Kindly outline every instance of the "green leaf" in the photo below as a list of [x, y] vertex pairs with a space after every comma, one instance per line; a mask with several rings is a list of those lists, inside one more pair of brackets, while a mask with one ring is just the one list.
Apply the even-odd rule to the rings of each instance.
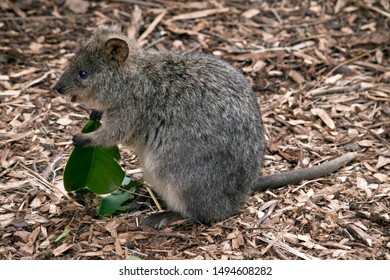
[[121, 185], [124, 186], [125, 186], [131, 183], [132, 181], [133, 180], [129, 177], [125, 176], [125, 177], [122, 182]]
[[65, 238], [71, 231], [69, 228], [65, 228], [62, 234], [61, 234], [52, 242], [56, 243]]
[[127, 260], [142, 260], [142, 259], [138, 257], [133, 255], [129, 255], [127, 258]]
[[136, 188], [134, 188], [129, 191], [120, 192], [114, 193], [101, 199], [100, 204], [97, 210], [97, 214], [100, 215], [111, 215], [118, 211], [124, 211], [129, 207], [121, 204], [123, 203], [131, 198], [133, 198], [133, 193], [135, 189]]
[[135, 188], [141, 185], [142, 185], [143, 182], [140, 180], [134, 180], [126, 176], [123, 181], [121, 185], [122, 185], [121, 189], [129, 190], [133, 188]]
[[127, 205], [121, 205], [125, 202], [133, 198], [133, 194], [138, 186], [142, 184], [143, 181], [133, 180], [127, 176], [123, 179], [121, 189], [117, 190], [110, 195], [102, 198], [98, 207], [97, 212], [98, 215], [111, 215], [118, 211], [125, 211], [130, 207]]
[[[76, 191], [86, 187], [98, 194], [106, 194], [115, 191], [121, 184], [125, 176], [125, 174], [118, 162], [120, 155], [118, 147], [112, 147], [110, 148], [97, 146], [95, 147], [75, 147], [72, 152], [65, 167], [63, 180], [65, 189], [67, 191]], [[90, 120], [82, 130], [82, 133], [88, 133], [94, 131], [100, 127], [100, 122]]]

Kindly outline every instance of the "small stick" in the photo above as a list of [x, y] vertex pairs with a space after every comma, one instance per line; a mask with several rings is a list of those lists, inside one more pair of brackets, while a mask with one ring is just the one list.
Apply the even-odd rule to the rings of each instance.
[[314, 89], [308, 92], [308, 95], [313, 96], [318, 96], [330, 94], [339, 93], [352, 92], [358, 90], [360, 87], [360, 85], [356, 85], [358, 86], [343, 86], [328, 88], [320, 88]]
[[165, 15], [167, 11], [165, 9], [163, 12], [158, 15], [148, 27], [138, 39], [137, 42], [139, 43], [143, 40], [147, 38], [153, 31], [157, 26]]
[[269, 207], [267, 211], [264, 216], [257, 220], [256, 224], [259, 225], [263, 223], [271, 214], [277, 205], [279, 203], [276, 201], [274, 201]]
[[362, 129], [368, 132], [373, 136], [384, 143], [385, 144], [390, 147], [390, 142], [389, 142], [385, 139], [378, 135], [370, 129], [362, 126], [351, 124], [346, 124], [344, 125], [339, 125], [342, 127], [348, 127], [346, 128], [352, 127]]
[[237, 49], [242, 49], [236, 45], [235, 42], [232, 41], [217, 33], [216, 33], [209, 31], [205, 31], [207, 30], [203, 31], [202, 33], [213, 36], [223, 41], [228, 43], [233, 46], [239, 48]]
[[261, 250], [261, 254], [263, 255], [272, 247], [280, 240], [282, 236], [282, 232], [279, 232], [277, 236], [272, 240], [267, 241], [268, 245], [264, 248]]
[[[274, 247], [285, 250], [286, 251], [305, 260], [310, 260], [315, 258], [311, 256], [303, 253], [298, 250], [293, 248], [289, 246], [283, 242], [277, 240], [273, 245]], [[257, 238], [264, 242], [269, 243], [273, 242], [274, 239], [275, 241], [275, 238], [271, 237], [265, 233], [263, 233], [263, 236], [257, 236]]]
[[161, 206], [158, 201], [154, 193], [150, 188], [151, 187], [146, 186], [146, 184], [144, 181], [145, 185], [145, 186], [153, 201], [157, 207], [159, 211], [163, 211]]
[[283, 24], [283, 22], [277, 11], [273, 8], [271, 8], [271, 11], [274, 15], [279, 23], [279, 24]]
[[165, 40], [166, 38], [164, 37], [162, 37], [157, 40], [153, 42], [152, 42], [144, 47], [144, 49], [148, 49]]
[[131, 4], [141, 5], [146, 6], [158, 8], [161, 8], [162, 6], [161, 4], [150, 2], [152, 3], [138, 0], [115, 0], [118, 2], [125, 2]]
[[285, 52], [296, 51], [314, 46], [315, 42], [313, 41], [305, 41], [305, 42], [295, 45], [291, 47], [277, 47], [273, 48], [263, 49], [252, 51], [249, 53], [256, 54], [270, 52], [287, 51]]
[[1, 21], [25, 21], [44, 20], [60, 20], [72, 18], [91, 17], [95, 15], [93, 14], [70, 14], [72, 15], [60, 16], [39, 16], [21, 17], [7, 17], [1, 18]]
[[365, 5], [361, 3], [358, 4], [358, 5], [367, 9], [369, 9], [379, 13], [389, 18], [390, 18], [390, 13], [389, 13], [378, 8], [377, 7]]
[[182, 234], [173, 232], [154, 231], [142, 231], [142, 227], [141, 230], [136, 230], [132, 231], [132, 233], [137, 234], [139, 234], [151, 236], [155, 236], [160, 237], [158, 236], [169, 237], [173, 237], [180, 238], [186, 240], [190, 239], [186, 236]]
[[66, 193], [68, 192], [66, 192], [57, 186], [49, 182], [38, 173], [25, 166], [22, 164], [19, 165], [26, 170], [39, 180], [46, 186], [59, 192], [62, 194], [69, 200], [78, 206], [85, 207], [83, 206], [77, 202]]
[[364, 53], [350, 59], [343, 62], [339, 64], [330, 71], [329, 73], [322, 77], [322, 80], [324, 80], [330, 76], [331, 76], [333, 72], [334, 72], [339, 68], [345, 65], [350, 64], [350, 63], [360, 59], [371, 54], [371, 53], [375, 52], [384, 46], [384, 44], [381, 44], [381, 45]]
[[62, 157], [62, 155], [56, 155], [48, 165], [44, 171], [42, 173], [42, 177], [46, 179], [47, 180], [49, 179], [51, 172], [53, 172], [55, 168], [55, 167], [58, 163], [58, 162]]

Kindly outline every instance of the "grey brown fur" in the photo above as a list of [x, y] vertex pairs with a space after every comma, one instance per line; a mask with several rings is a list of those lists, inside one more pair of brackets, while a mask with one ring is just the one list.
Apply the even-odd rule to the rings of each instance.
[[55, 91], [70, 96], [73, 101], [83, 102], [95, 109], [103, 112], [102, 119], [103, 124], [96, 132], [74, 135], [74, 145], [85, 146], [90, 145], [113, 146], [121, 143], [131, 148], [139, 157], [144, 169], [144, 178], [165, 201], [170, 211], [153, 214], [144, 220], [145, 225], [160, 228], [181, 217], [204, 223], [225, 219], [237, 213], [247, 196], [254, 191], [263, 190], [268, 187], [277, 187], [309, 178], [315, 178], [336, 170], [354, 158], [355, 154], [349, 154], [320, 173], [318, 169], [302, 169], [294, 181], [290, 173], [283, 173], [266, 177], [258, 177], [265, 151], [264, 132], [257, 103], [251, 88], [243, 76], [229, 64], [215, 58], [200, 53], [160, 52], [138, 49], [132, 40], [122, 34], [119, 27], [102, 25], [98, 27], [90, 39], [83, 45], [57, 83]]

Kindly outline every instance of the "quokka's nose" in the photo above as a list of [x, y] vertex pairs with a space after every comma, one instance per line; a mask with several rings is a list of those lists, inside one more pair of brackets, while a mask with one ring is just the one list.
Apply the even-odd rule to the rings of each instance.
[[57, 84], [55, 87], [55, 91], [60, 94], [63, 94], [64, 92], [64, 88], [61, 86]]

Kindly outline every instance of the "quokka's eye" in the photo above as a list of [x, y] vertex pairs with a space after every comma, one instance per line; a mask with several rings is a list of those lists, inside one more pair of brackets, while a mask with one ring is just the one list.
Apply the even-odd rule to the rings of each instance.
[[86, 71], [82, 70], [78, 73], [78, 77], [82, 79], [86, 79], [88, 77], [88, 73]]

